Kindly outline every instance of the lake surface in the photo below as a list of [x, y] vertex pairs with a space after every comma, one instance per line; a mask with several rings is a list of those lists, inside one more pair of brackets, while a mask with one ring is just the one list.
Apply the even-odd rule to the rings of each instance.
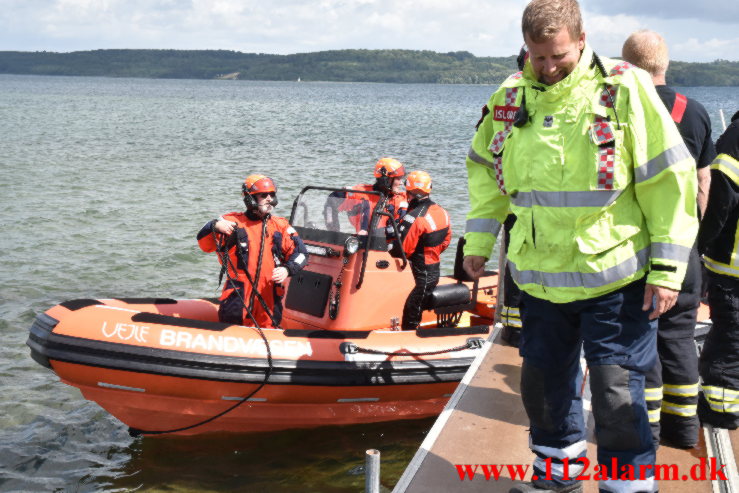
[[[434, 420], [327, 428], [252, 435], [213, 435], [205, 437], [130, 438], [126, 427], [31, 360], [24, 340], [35, 315], [64, 300], [95, 297], [148, 297], [199, 298], [219, 295], [217, 259], [200, 251], [194, 238], [203, 223], [224, 212], [241, 209], [240, 188], [244, 176], [259, 171], [275, 177], [281, 200], [276, 213], [288, 215], [295, 194], [305, 185], [348, 185], [372, 181], [373, 164], [381, 156], [394, 156], [410, 169], [424, 169], [434, 177], [434, 198], [451, 213], [455, 236], [463, 232], [467, 203], [465, 158], [481, 108], [495, 87], [473, 86], [170, 80], [14, 76], [0, 75], [0, 331], [5, 342], [0, 347], [0, 491], [197, 491], [362, 492], [364, 450], [377, 447], [382, 453], [382, 485], [392, 489]], [[680, 88], [681, 92], [704, 103], [714, 124], [714, 138], [720, 134], [719, 108], [729, 117], [739, 108], [739, 88]], [[444, 261], [445, 274], [451, 271], [452, 253]]]

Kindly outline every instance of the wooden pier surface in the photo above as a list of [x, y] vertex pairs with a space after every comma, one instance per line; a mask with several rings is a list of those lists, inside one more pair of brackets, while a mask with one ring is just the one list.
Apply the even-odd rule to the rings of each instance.
[[[528, 421], [520, 397], [520, 357], [517, 350], [500, 341], [499, 331], [495, 330], [440, 416], [397, 484], [392, 493], [462, 492], [507, 492], [514, 482], [509, 471], [503, 468], [498, 479], [486, 479], [483, 468], [475, 465], [520, 465], [527, 470], [526, 480], [530, 480], [533, 455], [528, 447]], [[660, 491], [666, 493], [737, 492], [736, 476], [723, 484], [706, 480], [696, 481], [689, 478], [691, 468], [714, 452], [711, 445], [707, 445], [702, 432], [700, 444], [695, 449], [685, 450], [662, 446], [658, 449], [657, 464], [677, 465], [678, 480], [663, 480], [659, 482]], [[589, 411], [589, 400], [586, 392], [584, 400], [589, 426], [588, 449], [587, 456], [592, 466], [584, 473], [594, 474], [593, 468], [596, 463], [596, 450], [592, 435], [593, 421]], [[589, 480], [584, 483], [584, 492], [598, 492], [597, 481]], [[739, 457], [737, 430], [731, 433], [734, 457]], [[736, 474], [736, 461], [727, 468]]]

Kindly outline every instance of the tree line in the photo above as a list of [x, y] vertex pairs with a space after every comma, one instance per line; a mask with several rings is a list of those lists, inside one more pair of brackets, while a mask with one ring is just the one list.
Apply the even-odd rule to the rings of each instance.
[[[282, 55], [247, 53], [225, 50], [177, 50], [108, 49], [65, 53], [0, 51], [0, 73], [10, 74], [198, 79], [279, 80], [363, 82], [497, 84], [517, 69], [515, 55], [504, 57], [477, 57], [465, 51], [443, 53], [413, 50], [369, 50], [363, 49], [339, 50]], [[722, 60], [706, 63], [671, 62], [667, 83], [677, 86], [739, 86], [739, 62]]]

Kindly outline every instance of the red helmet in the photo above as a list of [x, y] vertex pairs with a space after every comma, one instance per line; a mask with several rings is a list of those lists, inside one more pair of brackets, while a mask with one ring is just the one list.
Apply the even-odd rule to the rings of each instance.
[[405, 175], [404, 165], [394, 158], [382, 158], [377, 161], [374, 170], [374, 175], [376, 178], [389, 177], [393, 178], [397, 177], [401, 177]]
[[431, 191], [432, 187], [432, 181], [430, 176], [426, 171], [417, 170], [407, 174], [406, 187], [407, 192], [416, 194], [421, 193], [428, 195]]
[[258, 174], [251, 174], [245, 180], [242, 188], [243, 194], [267, 193], [272, 192], [276, 193], [276, 188], [272, 179], [264, 175]]

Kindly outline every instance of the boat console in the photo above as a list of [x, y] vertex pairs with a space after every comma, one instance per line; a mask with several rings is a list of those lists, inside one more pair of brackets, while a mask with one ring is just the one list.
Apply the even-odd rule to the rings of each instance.
[[[284, 328], [352, 330], [399, 329], [404, 303], [415, 283], [404, 253], [399, 259], [389, 253], [393, 241], [391, 231], [397, 233], [397, 226], [388, 213], [384, 212], [385, 198], [377, 192], [368, 191], [359, 193], [340, 188], [304, 187], [294, 202], [290, 222], [300, 234], [311, 255], [307, 267], [291, 279], [286, 295], [283, 322]], [[459, 324], [463, 312], [474, 308], [476, 301], [476, 290], [463, 283], [466, 279], [456, 278], [443, 278], [428, 300], [422, 326], [453, 327]], [[361, 229], [361, 224], [370, 224], [367, 231]], [[360, 214], [372, 214], [363, 219]], [[461, 261], [461, 249], [457, 255]], [[461, 264], [455, 271], [461, 272]]]

